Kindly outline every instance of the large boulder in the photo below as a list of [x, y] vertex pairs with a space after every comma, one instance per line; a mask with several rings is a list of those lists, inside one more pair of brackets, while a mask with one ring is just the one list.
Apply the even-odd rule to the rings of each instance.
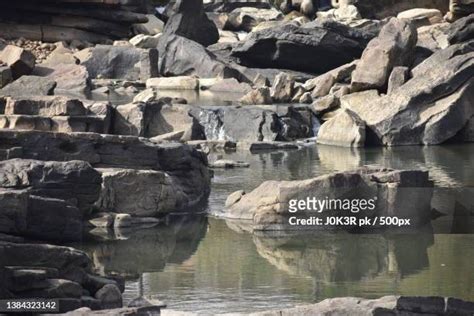
[[352, 75], [352, 90], [357, 91], [373, 89], [383, 89], [386, 85], [392, 69], [397, 66], [410, 66], [413, 61], [414, 55], [414, 51], [417, 41], [417, 31], [414, 25], [409, 21], [393, 18], [383, 27], [379, 35], [369, 43], [362, 56], [361, 59]]
[[125, 169], [101, 169], [103, 180], [102, 189], [98, 207], [107, 211], [112, 211], [129, 214], [135, 217], [158, 217], [177, 210], [177, 201], [185, 198], [184, 192], [179, 192], [179, 188], [175, 187], [171, 178], [162, 171]]
[[159, 71], [162, 76], [189, 76], [194, 75], [202, 78], [225, 77], [238, 77], [239, 73], [218, 59], [214, 54], [198, 43], [181, 36], [168, 36], [165, 41], [162, 36], [159, 47], [160, 55]]
[[364, 147], [366, 135], [365, 124], [355, 115], [347, 110], [342, 110], [323, 124], [321, 126], [318, 133], [317, 140], [319, 144], [331, 145], [347, 147]]
[[202, 45], [207, 46], [216, 43], [219, 39], [219, 34], [216, 26], [205, 14], [202, 0], [177, 0], [174, 7], [175, 13], [170, 17], [163, 30], [162, 40], [167, 41], [169, 36], [178, 35], [197, 42]]
[[[0, 188], [0, 233], [8, 234], [51, 241], [82, 241], [82, 224], [83, 214], [78, 208], [61, 199], [42, 197], [34, 194], [43, 192], [34, 192], [35, 190], [22, 189], [22, 185], [10, 187], [5, 182], [5, 176], [15, 177], [12, 174], [8, 175], [3, 170], [0, 174], [0, 180], [2, 180], [2, 187], [8, 186], [8, 189]], [[0, 168], [4, 168], [3, 164]]]
[[99, 197], [100, 187], [102, 181], [99, 173], [91, 167], [89, 163], [81, 161], [57, 162], [47, 162], [35, 160], [14, 159], [0, 162], [0, 187], [12, 189], [26, 189], [33, 195], [64, 200], [76, 206], [83, 211], [90, 211], [96, 201]]
[[4, 45], [0, 42], [0, 61], [6, 64], [10, 67], [13, 79], [15, 80], [24, 75], [29, 75], [32, 71], [35, 66], [36, 60], [34, 55], [30, 52], [22, 48], [16, 46], [10, 45]]
[[54, 95], [76, 95], [79, 97], [85, 98], [90, 91], [90, 81], [89, 74], [85, 66], [73, 64], [54, 64], [56, 65], [40, 66], [36, 67], [33, 72], [34, 75], [44, 77], [40, 82], [47, 82], [48, 80], [52, 80], [56, 82], [56, 86], [54, 90]]
[[[289, 218], [293, 216], [303, 219], [313, 216], [325, 217], [352, 213], [361, 211], [365, 217], [382, 216], [394, 216], [411, 219], [411, 225], [415, 226], [425, 224], [430, 220], [432, 188], [433, 184], [429, 179], [427, 172], [411, 170], [395, 170], [372, 166], [349, 171], [325, 175], [311, 179], [294, 181], [266, 181], [251, 192], [247, 193], [241, 191], [230, 195], [226, 203], [226, 209], [224, 216], [228, 218], [243, 219], [253, 221], [253, 228], [257, 230], [288, 230], [315, 229], [311, 226], [294, 226], [289, 224]], [[336, 200], [345, 201], [364, 200], [373, 200], [374, 207], [367, 208], [363, 210], [344, 207], [332, 207], [328, 205], [319, 209], [300, 209], [295, 213], [290, 206], [291, 201], [301, 201], [309, 198], [320, 200]]]
[[32, 76], [26, 75], [21, 77], [13, 82], [0, 89], [0, 96], [21, 97], [34, 96], [32, 97], [41, 96], [52, 95], [55, 93], [55, 89], [57, 85], [56, 81], [50, 78], [42, 78], [38, 76]]
[[191, 115], [203, 126], [204, 133], [207, 140], [227, 140], [236, 142], [238, 141], [251, 143], [258, 141], [288, 141], [315, 136], [313, 129], [313, 125], [319, 125], [319, 123], [310, 110], [304, 107], [299, 109], [286, 106], [261, 106], [248, 106], [242, 107], [236, 106], [214, 107], [205, 107], [195, 108], [190, 111]]
[[458, 20], [451, 25], [448, 32], [448, 39], [451, 44], [459, 43], [470, 40], [470, 39], [474, 38], [474, 12], [468, 16]]
[[389, 146], [402, 145], [416, 145], [421, 144], [432, 145], [444, 143], [456, 135], [467, 123], [474, 114], [473, 102], [474, 98], [474, 40], [452, 46], [438, 51], [412, 70], [412, 78], [386, 96], [379, 97], [371, 92], [366, 90], [367, 96], [360, 94], [351, 94], [341, 98], [341, 106], [355, 112], [366, 124], [373, 138], [370, 142]]
[[275, 9], [261, 9], [250, 7], [243, 7], [233, 10], [228, 16], [228, 18], [224, 27], [226, 30], [239, 31], [251, 32], [253, 28], [262, 22], [271, 21], [275, 21], [282, 20], [283, 16], [281, 12]]
[[[144, 55], [151, 55], [145, 53], [148, 51], [139, 48], [123, 46], [99, 45], [90, 48], [86, 48], [74, 54], [75, 57], [79, 60], [81, 65], [85, 66], [89, 74], [92, 79], [99, 78], [137, 80], [141, 79], [142, 75], [141, 64], [148, 64], [143, 61]], [[147, 63], [156, 68], [156, 63]], [[152, 71], [156, 73], [156, 69]]]
[[37, 115], [49, 117], [58, 116], [77, 116], [86, 115], [87, 111], [82, 102], [78, 100], [60, 96], [29, 96], [25, 97], [7, 98], [5, 109], [5, 114], [10, 115]]
[[336, 23], [322, 23], [312, 22], [300, 27], [290, 24], [266, 29], [252, 33], [232, 50], [232, 55], [240, 59], [241, 63], [246, 66], [265, 68], [279, 68], [318, 73], [323, 73], [350, 62], [360, 57], [367, 43], [374, 35]]
[[0, 141], [5, 149], [16, 148], [22, 148], [22, 158], [27, 159], [49, 160], [54, 161], [83, 160], [96, 167], [138, 169], [162, 171], [172, 178], [174, 183], [186, 194], [186, 200], [190, 204], [197, 205], [206, 199], [210, 190], [210, 174], [206, 155], [189, 146], [177, 143], [155, 144], [139, 137], [112, 135], [105, 135], [90, 133], [49, 133], [33, 131], [19, 131], [0, 130]]

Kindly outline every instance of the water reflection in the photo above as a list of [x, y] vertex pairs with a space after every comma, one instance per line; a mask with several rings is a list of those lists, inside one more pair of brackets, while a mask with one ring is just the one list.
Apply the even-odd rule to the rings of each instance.
[[102, 235], [98, 237], [97, 233], [89, 237], [93, 240], [79, 246], [88, 253], [93, 260], [95, 270], [104, 275], [109, 274], [117, 274], [134, 279], [138, 278], [142, 273], [160, 271], [169, 263], [181, 263], [188, 259], [196, 250], [201, 239], [205, 236], [207, 225], [207, 218], [203, 216], [176, 216], [167, 218], [165, 223], [152, 228], [136, 228], [111, 232], [107, 235]]
[[231, 159], [248, 161], [252, 166], [248, 169], [215, 170], [208, 208], [216, 214], [221, 210], [228, 195], [238, 189], [251, 190], [266, 180], [280, 180], [303, 179], [335, 171], [347, 170], [366, 164], [377, 164], [395, 168], [415, 168], [428, 169], [436, 185], [431, 207], [450, 216], [441, 216], [431, 223], [434, 232], [448, 232], [457, 234], [433, 234], [429, 228], [410, 234], [383, 234], [358, 235], [341, 232], [278, 236], [253, 233], [245, 223], [202, 217], [175, 217], [157, 227], [129, 232], [123, 231], [113, 236], [103, 235], [82, 246], [93, 258], [96, 269], [105, 273], [119, 273], [128, 277], [125, 299], [130, 301], [141, 295], [165, 301], [173, 309], [215, 313], [263, 310], [288, 307], [338, 296], [355, 296], [373, 298], [385, 295], [428, 295], [453, 296], [474, 301], [474, 246], [473, 224], [474, 196], [472, 187], [474, 145], [438, 147], [405, 147], [386, 149], [374, 148], [358, 150], [318, 146], [311, 146], [301, 150], [251, 154], [247, 151], [240, 151], [224, 156]]

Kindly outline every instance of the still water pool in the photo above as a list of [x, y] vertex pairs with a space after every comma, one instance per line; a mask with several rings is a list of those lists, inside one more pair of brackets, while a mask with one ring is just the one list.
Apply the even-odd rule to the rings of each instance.
[[[125, 297], [127, 302], [142, 296], [155, 298], [166, 303], [173, 309], [216, 313], [273, 309], [320, 301], [325, 298], [347, 296], [374, 298], [386, 295], [429, 295], [452, 296], [474, 301], [474, 237], [471, 223], [455, 221], [452, 216], [445, 216], [434, 221], [432, 226], [410, 234], [381, 234], [357, 235], [339, 232], [276, 237], [256, 236], [247, 232], [244, 224], [212, 217], [194, 215], [169, 217], [161, 226], [137, 231], [123, 231], [113, 240], [90, 241], [80, 246], [92, 256], [96, 269], [104, 273], [118, 273], [127, 277]], [[216, 170], [208, 205], [209, 214], [219, 215], [229, 194], [240, 189], [251, 190], [267, 179], [286, 180], [303, 179], [335, 171], [341, 171], [368, 164], [375, 164], [396, 168], [415, 168], [428, 170], [437, 187], [432, 204], [438, 211], [451, 215], [459, 203], [473, 211], [474, 195], [470, 193], [474, 185], [474, 145], [431, 147], [404, 147], [388, 149], [373, 148], [358, 150], [313, 145], [301, 150], [254, 154], [244, 151], [224, 155], [225, 158], [249, 162], [251, 167], [246, 169]]]

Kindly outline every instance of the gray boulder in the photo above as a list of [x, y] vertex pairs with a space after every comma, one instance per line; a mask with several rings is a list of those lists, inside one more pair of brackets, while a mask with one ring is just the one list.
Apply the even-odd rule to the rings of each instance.
[[[3, 233], [49, 241], [82, 241], [82, 222], [83, 214], [78, 208], [61, 199], [36, 196], [34, 190], [9, 188], [8, 190], [0, 187], [0, 233]], [[2, 172], [0, 178], [5, 178], [5, 172]], [[3, 186], [6, 186], [3, 180]]]
[[185, 75], [190, 76], [195, 75], [202, 78], [207, 78], [222, 77], [226, 78], [231, 77], [239, 77], [240, 73], [221, 61], [212, 53], [200, 44], [181, 36], [168, 36], [164, 41], [164, 37], [160, 38], [160, 43], [159, 47], [160, 55], [159, 71], [162, 76], [178, 76]]
[[47, 162], [35, 160], [14, 159], [0, 162], [0, 187], [12, 189], [26, 189], [33, 195], [64, 200], [76, 206], [83, 211], [87, 212], [91, 210], [95, 202], [99, 197], [101, 182], [101, 175], [86, 162], [82, 161], [54, 162]]
[[202, 0], [177, 0], [174, 6], [174, 13], [167, 22], [163, 30], [162, 40], [166, 42], [170, 36], [177, 35], [190, 39], [202, 45], [207, 46], [216, 43], [219, 39], [219, 34], [216, 26], [205, 14]]
[[140, 66], [140, 62], [142, 62], [142, 54], [144, 50], [133, 47], [103, 45], [98, 45], [91, 48], [87, 48], [76, 53], [74, 55], [80, 62], [81, 65], [85, 66], [91, 78], [103, 78], [116, 79], [139, 80], [141, 75]]
[[48, 117], [59, 116], [77, 116], [86, 115], [87, 111], [82, 102], [78, 100], [60, 96], [28, 96], [24, 97], [7, 98], [5, 109], [5, 114], [10, 115], [36, 115]]
[[89, 74], [85, 66], [73, 64], [54, 64], [56, 65], [41, 66], [35, 67], [33, 74], [37, 76], [46, 77], [39, 80], [39, 82], [48, 82], [48, 80], [53, 80], [56, 82], [56, 86], [54, 90], [54, 95], [76, 95], [79, 97], [85, 98], [90, 91], [90, 82]]
[[[432, 145], [444, 143], [457, 134], [467, 123], [474, 114], [474, 109], [472, 105], [474, 98], [474, 79], [473, 75], [474, 67], [474, 41], [453, 45], [443, 50], [438, 51], [412, 70], [412, 78], [389, 95], [380, 97], [367, 95], [350, 94], [341, 98], [341, 107], [349, 109], [356, 113], [373, 133], [375, 143], [389, 146], [402, 145], [416, 145], [421, 144]], [[367, 90], [368, 95], [373, 93]]]
[[48, 78], [42, 78], [38, 76], [22, 76], [22, 77], [0, 89], [0, 96], [20, 97], [35, 96], [41, 96], [52, 95], [54, 94], [57, 83], [55, 80]]
[[252, 33], [232, 50], [232, 56], [239, 58], [242, 64], [249, 67], [268, 68], [279, 68], [318, 73], [323, 73], [350, 62], [360, 57], [367, 43], [373, 35], [337, 23], [325, 24], [313, 22], [300, 27], [290, 24], [266, 29]]
[[352, 90], [357, 91], [373, 89], [383, 89], [386, 85], [392, 69], [397, 66], [410, 66], [413, 61], [414, 55], [414, 51], [417, 41], [417, 31], [414, 25], [409, 21], [393, 18], [382, 28], [379, 35], [369, 43], [362, 56], [361, 59], [352, 75]]
[[[225, 217], [229, 218], [253, 220], [253, 230], [294, 230], [315, 229], [310, 226], [291, 226], [288, 221], [291, 216], [302, 218], [309, 216], [315, 216], [315, 210], [300, 210], [296, 213], [290, 212], [290, 200], [304, 200], [308, 198], [345, 200], [360, 199], [375, 199], [375, 208], [364, 210], [364, 216], [398, 216], [402, 218], [410, 218], [412, 226], [423, 225], [430, 221], [432, 188], [433, 184], [429, 179], [427, 172], [411, 170], [395, 170], [372, 166], [344, 172], [330, 174], [311, 179], [294, 181], [266, 181], [249, 193], [241, 192], [239, 197], [231, 195], [226, 205]], [[324, 208], [318, 216], [323, 217], [347, 214], [348, 210]]]
[[14, 81], [24, 75], [29, 75], [32, 71], [35, 66], [36, 60], [35, 56], [30, 52], [22, 48], [12, 45], [5, 45], [0, 42], [0, 61], [1, 61], [9, 66]]
[[7, 85], [8, 84], [13, 81], [11, 70], [8, 66], [0, 66], [0, 89]]
[[316, 118], [312, 116], [312, 112], [308, 109], [304, 107], [297, 109], [286, 106], [248, 106], [242, 107], [236, 106], [214, 107], [202, 107], [193, 109], [189, 112], [200, 124], [203, 128], [206, 140], [227, 140], [237, 142], [245, 142], [250, 143], [260, 141], [290, 141], [302, 138], [306, 138], [314, 136], [313, 125], [318, 125], [320, 122], [315, 122]]
[[320, 126], [317, 138], [317, 142], [320, 144], [348, 147], [364, 147], [366, 135], [365, 124], [354, 114], [347, 110], [343, 110]]
[[460, 42], [471, 40], [474, 36], [474, 12], [468, 16], [458, 20], [451, 25], [448, 31], [448, 39], [451, 44], [462, 43]]

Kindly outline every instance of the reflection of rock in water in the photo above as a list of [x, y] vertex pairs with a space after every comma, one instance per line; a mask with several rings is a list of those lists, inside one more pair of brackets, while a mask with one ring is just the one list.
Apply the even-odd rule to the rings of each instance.
[[82, 248], [90, 255], [94, 262], [94, 268], [102, 274], [115, 273], [136, 277], [145, 272], [153, 272], [162, 270], [167, 263], [180, 263], [187, 259], [195, 252], [200, 241], [205, 236], [207, 224], [207, 219], [202, 216], [178, 216], [175, 218], [170, 218], [169, 222], [149, 229], [139, 229], [129, 233], [125, 239], [118, 240], [102, 241], [98, 243], [84, 245]]
[[334, 146], [322, 145], [318, 145], [317, 149], [320, 162], [324, 169], [342, 171], [354, 169], [358, 167], [363, 164], [361, 157], [366, 151], [354, 148], [349, 148]]
[[318, 281], [329, 282], [339, 282], [356, 281], [367, 278], [372, 279], [384, 274], [393, 273], [401, 277], [414, 272], [428, 266], [427, 248], [433, 243], [433, 234], [420, 234], [415, 238], [411, 235], [384, 236], [379, 234], [354, 236], [350, 234], [338, 233], [339, 234], [315, 235], [299, 235], [283, 238], [270, 238], [253, 236], [259, 254], [279, 269], [295, 275], [309, 276]]

